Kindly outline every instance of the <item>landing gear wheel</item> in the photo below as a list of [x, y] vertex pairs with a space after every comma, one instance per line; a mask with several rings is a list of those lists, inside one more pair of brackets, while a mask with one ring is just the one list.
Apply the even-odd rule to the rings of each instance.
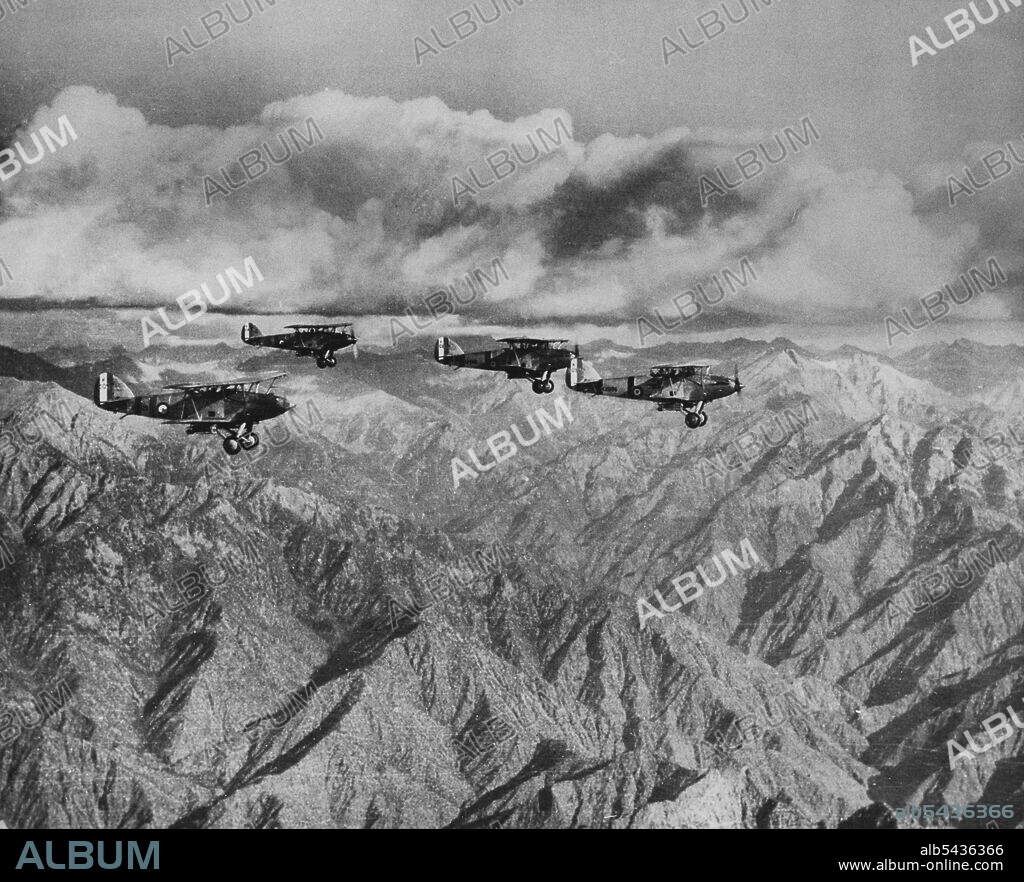
[[235, 436], [225, 437], [223, 443], [223, 448], [226, 453], [231, 456], [238, 454], [241, 448], [241, 444]]
[[685, 422], [688, 428], [693, 429], [697, 428], [702, 425], [701, 418], [702, 415], [694, 412], [690, 412], [685, 414]]
[[548, 380], [543, 381], [543, 393], [548, 394], [553, 392], [554, 388], [554, 384], [552, 380], [548, 379]]
[[243, 450], [248, 451], [252, 450], [257, 445], [258, 441], [254, 439], [252, 435], [246, 435], [239, 438], [239, 442]]
[[328, 361], [322, 357], [318, 356], [316, 360], [317, 368], [324, 369], [328, 367]]
[[708, 416], [706, 412], [700, 412], [700, 418], [699, 427], [702, 427], [707, 424], [708, 420]]
[[532, 383], [532, 391], [536, 394], [544, 394], [545, 390], [546, 382], [542, 380], [534, 380]]
[[337, 359], [333, 356], [327, 356], [326, 361], [328, 367], [335, 367], [337, 363]]

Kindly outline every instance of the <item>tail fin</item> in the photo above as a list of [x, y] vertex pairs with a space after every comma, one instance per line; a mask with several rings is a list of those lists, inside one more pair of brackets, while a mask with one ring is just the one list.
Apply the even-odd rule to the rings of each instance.
[[436, 361], [444, 363], [447, 359], [458, 356], [463, 355], [464, 351], [453, 341], [449, 338], [444, 336], [438, 338], [434, 348], [434, 356]]
[[98, 376], [94, 389], [94, 403], [101, 407], [115, 401], [134, 398], [133, 392], [124, 382], [109, 372], [103, 372]]
[[602, 378], [596, 369], [587, 361], [574, 355], [571, 360], [570, 365], [567, 369], [565, 378], [566, 384], [570, 389], [581, 387], [600, 382]]
[[258, 327], [250, 322], [242, 326], [241, 337], [242, 341], [248, 343], [251, 338], [261, 336], [261, 333]]

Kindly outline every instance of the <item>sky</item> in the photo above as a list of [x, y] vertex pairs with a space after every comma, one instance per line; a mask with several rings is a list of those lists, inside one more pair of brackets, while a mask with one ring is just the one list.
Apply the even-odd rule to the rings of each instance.
[[[952, 333], [1020, 321], [1024, 173], [1012, 157], [1001, 180], [990, 180], [980, 159], [1010, 142], [1024, 160], [1024, 106], [1020, 100], [1024, 9], [992, 0], [999, 17], [912, 64], [910, 37], [952, 39], [943, 18], [958, 9], [956, 0], [731, 0], [700, 2], [515, 0], [346, 2], [262, 0], [61, 3], [37, 0], [24, 7], [0, 4], [0, 129], [4, 146], [35, 156], [33, 134], [65, 117], [78, 137], [0, 181], [0, 342], [31, 349], [41, 321], [50, 339], [111, 320], [141, 346], [140, 317], [152, 316], [149, 341], [202, 336], [243, 315], [364, 317], [377, 336], [395, 335], [390, 317], [425, 309], [423, 297], [499, 260], [508, 277], [444, 320], [448, 327], [560, 330], [636, 340], [650, 323], [683, 336], [782, 326], [843, 328], [886, 345], [884, 321], [906, 307], [919, 323], [922, 298], [995, 259], [1007, 280], [942, 318]], [[257, 263], [264, 278], [176, 332], [181, 298], [248, 259]], [[687, 303], [746, 258], [757, 279], [682, 323]], [[981, 186], [950, 201], [950, 176], [966, 182], [965, 164]], [[263, 144], [279, 155], [290, 142], [295, 148], [280, 165], [266, 160]], [[779, 156], [777, 166], [760, 161], [759, 145]], [[248, 150], [250, 182], [237, 162]], [[747, 152], [746, 181], [735, 157]], [[701, 38], [699, 15], [714, 38]]]

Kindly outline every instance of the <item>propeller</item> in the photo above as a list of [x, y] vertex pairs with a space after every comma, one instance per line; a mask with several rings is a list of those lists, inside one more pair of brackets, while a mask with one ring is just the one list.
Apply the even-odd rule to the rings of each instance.
[[734, 377], [733, 381], [735, 389], [736, 394], [740, 394], [744, 387], [740, 382], [738, 375], [738, 365], [734, 364]]
[[354, 360], [358, 360], [358, 344], [355, 342], [353, 342], [352, 350], [353, 358]]

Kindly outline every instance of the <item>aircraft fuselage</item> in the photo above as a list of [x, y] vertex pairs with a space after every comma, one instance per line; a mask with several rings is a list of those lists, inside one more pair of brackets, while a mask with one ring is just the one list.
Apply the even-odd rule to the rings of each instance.
[[506, 348], [444, 356], [442, 363], [454, 367], [463, 367], [506, 372], [510, 378], [530, 378], [564, 369], [569, 366], [573, 354], [569, 351], [561, 348], [544, 346], [525, 349]]
[[113, 412], [172, 421], [195, 422], [215, 422], [233, 425], [257, 422], [273, 418], [287, 412], [290, 408], [286, 399], [271, 393], [263, 393], [238, 390], [228, 393], [199, 392], [191, 394], [179, 391], [110, 400], [99, 405], [104, 409]]

